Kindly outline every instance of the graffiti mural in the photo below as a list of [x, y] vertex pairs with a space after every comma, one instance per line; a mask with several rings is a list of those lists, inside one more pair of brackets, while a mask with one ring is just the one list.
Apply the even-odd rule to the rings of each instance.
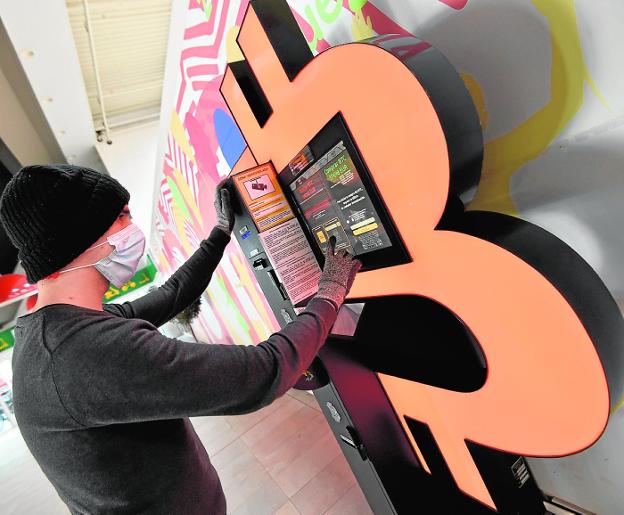
[[[159, 191], [153, 250], [159, 269], [167, 276], [177, 269], [194, 251], [215, 224], [213, 197], [216, 185], [236, 161], [244, 147], [244, 142], [230, 116], [218, 90], [227, 52], [228, 30], [239, 25], [247, 2], [225, 0], [221, 2], [199, 1], [191, 0], [186, 13], [183, 47], [177, 72], [181, 78], [179, 90], [168, 121], [165, 151], [162, 157], [163, 168], [159, 181]], [[263, 298], [243, 255], [235, 245], [229, 245], [205, 295], [202, 311], [194, 326], [195, 333], [204, 341], [218, 343], [253, 344], [265, 339], [278, 326]]]

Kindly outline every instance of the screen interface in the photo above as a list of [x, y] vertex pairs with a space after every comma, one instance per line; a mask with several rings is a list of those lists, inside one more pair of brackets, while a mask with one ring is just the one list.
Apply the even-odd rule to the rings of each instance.
[[290, 185], [294, 197], [301, 210], [314, 238], [324, 253], [330, 236], [336, 236], [336, 249], [346, 249], [355, 256], [392, 246], [391, 242], [356, 168], [342, 140], [297, 177]]

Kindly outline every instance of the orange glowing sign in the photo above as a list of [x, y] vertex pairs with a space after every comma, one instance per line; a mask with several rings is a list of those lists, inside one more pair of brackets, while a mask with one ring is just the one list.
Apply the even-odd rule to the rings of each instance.
[[[251, 2], [237, 40], [269, 108], [262, 112], [249, 103], [250, 95], [236, 75], [235, 64], [226, 71], [221, 90], [249, 146], [237, 168], [241, 169], [270, 161], [280, 171], [336, 113], [341, 112], [412, 259], [410, 263], [359, 273], [349, 297], [361, 299], [397, 295], [412, 295], [430, 298], [450, 309], [469, 328], [482, 348], [488, 367], [487, 381], [480, 390], [465, 394], [382, 374], [378, 376], [425, 470], [429, 468], [406, 423], [406, 416], [428, 425], [458, 487], [468, 495], [495, 509], [494, 503], [466, 445], [466, 440], [523, 456], [561, 456], [576, 453], [596, 442], [605, 428], [609, 412], [609, 392], [604, 371], [593, 342], [577, 313], [547, 278], [516, 255], [495, 244], [464, 233], [435, 229], [446, 207], [451, 184], [447, 143], [440, 119], [422, 84], [396, 56], [374, 45], [354, 43], [332, 48], [318, 55], [300, 70], [286, 71]], [[406, 164], [416, 170], [406, 174]]]

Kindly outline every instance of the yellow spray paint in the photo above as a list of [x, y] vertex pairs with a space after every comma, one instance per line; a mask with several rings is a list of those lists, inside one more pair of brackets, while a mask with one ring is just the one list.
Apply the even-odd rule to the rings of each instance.
[[[187, 207], [192, 211], [196, 218], [203, 230], [203, 220], [198, 206], [194, 198], [186, 180], [182, 174], [179, 170], [175, 169], [174, 172], [174, 179], [184, 200]], [[189, 215], [189, 221], [191, 221], [190, 214]], [[202, 236], [199, 233], [198, 236]]]
[[[551, 69], [551, 97], [547, 104], [510, 132], [489, 142], [485, 146], [482, 176], [476, 196], [468, 208], [474, 210], [491, 210], [516, 215], [517, 211], [510, 194], [510, 181], [515, 172], [545, 151], [553, 141], [578, 112], [583, 103], [585, 81], [605, 104], [606, 103], [589, 73], [584, 59], [577, 22], [576, 8], [573, 0], [531, 0], [536, 8], [546, 19], [550, 28], [550, 34], [552, 58]], [[468, 87], [474, 95], [476, 83]]]
[[236, 39], [238, 35], [240, 28], [239, 26], [232, 26], [228, 31], [226, 37], [226, 58], [228, 63], [230, 63], [244, 60], [244, 56], [240, 48], [237, 43]]
[[160, 250], [158, 254], [158, 261], [160, 266], [159, 269], [161, 272], [163, 271], [167, 273], [171, 273], [171, 267], [168, 261], [167, 260], [163, 250]]
[[197, 166], [194, 155], [194, 153], [187, 138], [186, 131], [178, 114], [174, 109], [171, 116], [170, 123], [170, 131], [178, 145], [192, 163]]
[[184, 221], [191, 219], [190, 213], [187, 208], [177, 185], [172, 178], [167, 177], [167, 181], [172, 195], [172, 214], [180, 244], [181, 244], [187, 256], [191, 255], [195, 249], [192, 246], [189, 240], [184, 227]]
[[[578, 112], [584, 101], [584, 86], [586, 82], [600, 101], [607, 109], [611, 109], [589, 72], [584, 59], [577, 22], [574, 0], [531, 0], [537, 9], [547, 20], [550, 27], [552, 55], [551, 74], [551, 98], [547, 105], [526, 120], [523, 124], [506, 134], [485, 144], [482, 177], [477, 194], [469, 209], [485, 209], [516, 215], [517, 211], [510, 194], [510, 180], [514, 173], [524, 165], [544, 152], [556, 137]], [[487, 128], [488, 116], [482, 91], [477, 81], [468, 74], [463, 74], [462, 78], [476, 105], [482, 127]], [[612, 415], [624, 407], [624, 396], [611, 409]]]
[[620, 410], [623, 406], [624, 408], [624, 397], [622, 397], [611, 410], [611, 414], [613, 414]]
[[486, 108], [484, 96], [480, 85], [472, 75], [463, 72], [460, 76], [469, 92], [477, 110], [482, 129], [486, 129], [489, 121], [489, 116]]
[[370, 17], [365, 17], [362, 11], [361, 7], [354, 11], [354, 15], [352, 21], [352, 35], [354, 41], [359, 41], [373, 37], [375, 33], [372, 27], [372, 22]]
[[212, 306], [219, 306], [220, 315], [219, 319], [225, 327], [225, 334], [231, 335], [236, 342], [245, 345], [250, 345], [254, 343], [249, 334], [249, 329], [247, 325], [234, 304], [226, 287], [225, 286], [221, 271], [217, 269], [214, 274], [206, 293]]
[[266, 309], [263, 301], [260, 297], [255, 286], [255, 278], [252, 278], [248, 265], [242, 261], [238, 255], [234, 254], [231, 259], [240, 281], [241, 286], [249, 295], [254, 308], [259, 312], [259, 317], [257, 320], [252, 317], [251, 322], [256, 332], [262, 340], [268, 338], [273, 330], [265, 321], [271, 321], [271, 316]]
[[[197, 164], [194, 157], [194, 153], [191, 147], [184, 127], [177, 113], [173, 111], [170, 122], [170, 131], [176, 143], [189, 160], [197, 168]], [[174, 172], [174, 179], [186, 204], [194, 214], [202, 229], [204, 228], [203, 219], [200, 212], [199, 207], [196, 203], [187, 183], [180, 171], [176, 169]]]

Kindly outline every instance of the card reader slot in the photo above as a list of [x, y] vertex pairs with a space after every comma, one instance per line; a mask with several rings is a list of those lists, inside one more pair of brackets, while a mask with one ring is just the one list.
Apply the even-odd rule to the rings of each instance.
[[275, 270], [271, 269], [267, 271], [267, 274], [271, 279], [280, 293], [283, 299], [284, 300], [288, 300], [288, 296], [283, 285], [279, 280], [275, 271]]
[[362, 460], [365, 461], [369, 458], [366, 450], [357, 432], [354, 427], [350, 426], [346, 426], [348, 436], [340, 433], [339, 438], [346, 444], [352, 447], [357, 450]]

